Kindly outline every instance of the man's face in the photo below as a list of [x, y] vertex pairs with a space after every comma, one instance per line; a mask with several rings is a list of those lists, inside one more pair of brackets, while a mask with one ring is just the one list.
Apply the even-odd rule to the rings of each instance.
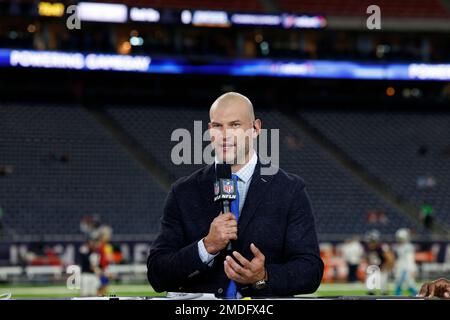
[[256, 137], [253, 128], [255, 123], [255, 127], [259, 127], [259, 120], [253, 121], [248, 108], [243, 101], [235, 99], [226, 102], [212, 109], [210, 113], [210, 123], [208, 125], [212, 143], [219, 162], [224, 162], [230, 164], [245, 164], [245, 158], [253, 144], [253, 138]]

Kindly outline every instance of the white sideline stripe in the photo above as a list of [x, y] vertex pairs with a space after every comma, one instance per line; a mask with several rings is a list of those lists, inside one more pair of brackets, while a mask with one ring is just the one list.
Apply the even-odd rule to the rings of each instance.
[[[25, 272], [28, 276], [33, 275], [62, 275], [65, 269], [61, 266], [28, 266], [24, 268], [17, 266], [12, 267], [0, 267], [0, 276], [5, 277], [9, 275], [20, 275], [25, 269]], [[112, 274], [118, 274], [122, 273], [137, 274], [141, 273], [144, 274], [147, 272], [147, 266], [144, 264], [132, 264], [128, 265], [110, 265], [106, 271]]]
[[[48, 287], [13, 287], [9, 288], [5, 287], [0, 287], [0, 294], [10, 292], [14, 295], [16, 294], [21, 295], [40, 295], [44, 294], [48, 295], [55, 294], [73, 294], [73, 296], [79, 296], [79, 290], [70, 290], [63, 286], [50, 286]], [[322, 291], [342, 291], [342, 292], [358, 290], [365, 291], [367, 290], [364, 283], [344, 284], [346, 283], [323, 283], [314, 294], [306, 295], [300, 295], [304, 297], [311, 296], [320, 295]], [[151, 294], [155, 292], [151, 286], [146, 284], [140, 285], [110, 285], [109, 290], [110, 294], [119, 294], [122, 292], [141, 292], [145, 295], [145, 293]], [[390, 282], [389, 286], [390, 290], [394, 284]], [[420, 287], [419, 282], [416, 287]]]
[[[2, 293], [11, 292], [13, 295], [16, 294], [22, 295], [25, 294], [37, 295], [42, 294], [72, 294], [75, 296], [79, 296], [79, 290], [70, 290], [65, 287], [61, 286], [57, 286], [55, 287], [26, 287], [0, 288], [0, 294]], [[131, 292], [148, 292], [148, 294], [154, 293], [154, 290], [148, 285], [112, 285], [108, 288], [110, 293]]]
[[[12, 292], [12, 294], [28, 294], [32, 295], [47, 294], [73, 294], [74, 296], [79, 294], [79, 290], [70, 290], [63, 286], [51, 286], [47, 287], [26, 287], [0, 288], [0, 293], [5, 292]], [[144, 285], [111, 285], [108, 292], [117, 294], [121, 292], [143, 292], [154, 293], [154, 290], [148, 285], [142, 284]], [[323, 290], [324, 291], [330, 290], [331, 291], [344, 291], [361, 290], [365, 290], [364, 284], [355, 283], [357, 284], [322, 284], [316, 294]]]

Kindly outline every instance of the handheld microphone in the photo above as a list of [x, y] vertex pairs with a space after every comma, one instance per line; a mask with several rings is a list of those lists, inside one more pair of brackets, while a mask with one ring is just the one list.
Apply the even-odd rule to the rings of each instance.
[[[236, 182], [232, 180], [231, 165], [227, 164], [216, 164], [216, 180], [214, 184], [214, 201], [217, 202], [219, 201], [222, 202], [223, 208], [223, 213], [227, 213], [230, 212], [230, 201], [237, 199], [237, 186]], [[231, 240], [228, 244], [227, 250], [232, 250]]]

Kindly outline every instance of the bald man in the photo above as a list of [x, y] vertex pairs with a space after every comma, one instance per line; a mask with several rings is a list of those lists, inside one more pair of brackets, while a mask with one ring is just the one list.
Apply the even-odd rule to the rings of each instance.
[[[262, 166], [253, 147], [253, 141], [261, 132], [261, 121], [255, 118], [252, 102], [240, 93], [229, 92], [216, 99], [209, 110], [210, 120], [208, 127], [215, 153], [215, 164], [208, 165], [187, 177], [181, 178], [173, 184], [167, 197], [159, 233], [152, 245], [148, 259], [148, 280], [157, 292], [168, 291], [197, 292], [213, 293], [217, 296], [227, 298], [240, 298], [246, 296], [279, 297], [313, 292], [319, 287], [323, 272], [323, 263], [320, 257], [314, 219], [309, 199], [302, 179], [281, 169], [268, 171], [274, 175], [263, 175]], [[215, 170], [217, 163], [229, 163], [237, 182], [239, 198], [235, 203], [236, 214], [222, 212], [221, 203], [215, 203], [213, 185], [216, 177]], [[233, 251], [226, 250], [231, 241]]]

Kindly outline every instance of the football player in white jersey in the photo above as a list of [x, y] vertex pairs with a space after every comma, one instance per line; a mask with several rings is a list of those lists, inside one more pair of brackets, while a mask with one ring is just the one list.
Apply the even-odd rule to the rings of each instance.
[[410, 233], [409, 229], [403, 228], [397, 230], [396, 235], [397, 244], [395, 248], [396, 259], [394, 268], [395, 274], [395, 283], [396, 287], [395, 292], [397, 296], [401, 295], [405, 285], [411, 295], [414, 296], [417, 294], [416, 286], [415, 277], [417, 270], [417, 266], [415, 260], [415, 249], [413, 245], [410, 241]]

